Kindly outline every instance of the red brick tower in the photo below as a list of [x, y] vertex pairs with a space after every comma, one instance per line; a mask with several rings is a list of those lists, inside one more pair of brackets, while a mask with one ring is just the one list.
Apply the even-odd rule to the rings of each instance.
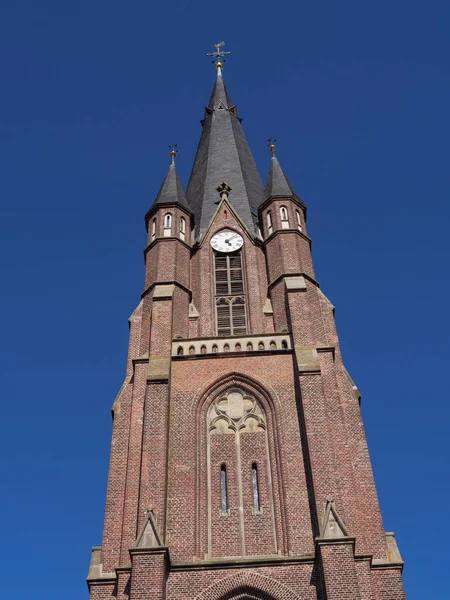
[[306, 225], [306, 207], [289, 182], [275, 156], [274, 144], [267, 183], [264, 189], [234, 106], [223, 83], [220, 46], [216, 49], [217, 79], [202, 122], [203, 130], [185, 197], [176, 172], [173, 148], [170, 169], [146, 220], [148, 235], [144, 292], [130, 319], [130, 339], [126, 378], [113, 406], [113, 433], [102, 546], [93, 549], [88, 579], [91, 600], [404, 600], [401, 574], [403, 564], [392, 533], [384, 532], [360, 411], [360, 395], [342, 362], [332, 305], [315, 280]]

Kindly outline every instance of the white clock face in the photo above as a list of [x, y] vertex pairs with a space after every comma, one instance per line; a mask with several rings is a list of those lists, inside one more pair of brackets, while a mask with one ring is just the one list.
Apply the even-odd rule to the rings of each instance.
[[230, 230], [222, 230], [215, 234], [211, 239], [211, 245], [213, 249], [219, 252], [226, 253], [232, 252], [237, 250], [241, 248], [243, 244], [243, 240], [242, 236], [238, 233], [234, 231]]

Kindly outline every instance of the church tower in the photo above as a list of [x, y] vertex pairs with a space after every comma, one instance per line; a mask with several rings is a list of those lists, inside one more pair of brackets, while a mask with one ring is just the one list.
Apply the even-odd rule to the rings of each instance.
[[203, 117], [201, 138], [185, 195], [177, 173], [173, 146], [168, 173], [146, 217], [145, 280], [140, 302], [129, 319], [129, 349], [125, 380], [113, 404], [113, 431], [102, 545], [93, 547], [88, 579], [91, 600], [403, 600], [402, 561], [393, 534], [384, 531], [361, 415], [359, 393], [342, 361], [332, 305], [315, 278], [306, 221], [306, 206], [285, 175], [276, 155], [274, 142], [266, 184], [262, 182], [243, 131], [239, 114], [225, 87], [221, 43], [215, 51], [216, 80]]

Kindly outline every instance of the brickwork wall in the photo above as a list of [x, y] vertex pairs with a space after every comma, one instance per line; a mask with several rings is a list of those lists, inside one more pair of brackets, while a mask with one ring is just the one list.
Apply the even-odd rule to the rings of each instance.
[[377, 600], [405, 600], [405, 595], [402, 582], [401, 571], [398, 569], [382, 569], [373, 571], [374, 588], [375, 588], [377, 595]]
[[146, 508], [154, 508], [159, 531], [163, 534], [165, 527], [166, 491], [167, 475], [167, 455], [168, 447], [167, 433], [169, 414], [169, 387], [167, 383], [155, 382], [147, 385], [142, 443], [142, 456], [141, 465], [138, 522], [138, 530], [142, 529]]
[[[240, 556], [242, 538], [240, 529], [237, 461], [235, 439], [233, 434], [211, 436], [210, 458], [211, 486], [211, 556]], [[228, 504], [228, 513], [223, 514], [221, 508], [221, 468], [224, 463], [226, 467], [227, 490]], [[185, 481], [185, 485], [193, 485], [192, 476]], [[173, 509], [168, 517], [172, 523]], [[183, 505], [180, 501], [180, 511], [184, 510]], [[209, 518], [207, 512], [205, 518]]]
[[326, 600], [321, 592], [321, 585], [312, 562], [298, 565], [281, 565], [272, 567], [266, 566], [248, 568], [243, 565], [239, 570], [235, 568], [206, 569], [193, 571], [177, 571], [170, 574], [167, 586], [167, 600], [221, 600], [225, 598], [237, 598], [231, 593], [242, 594], [249, 594], [260, 600]]
[[132, 564], [132, 572], [131, 581], [130, 600], [163, 600], [166, 595], [167, 560], [165, 551], [158, 551], [146, 554], [133, 553]]
[[352, 544], [350, 542], [341, 544], [325, 545], [320, 547], [321, 560], [323, 572], [323, 577], [327, 595], [327, 600], [361, 600], [361, 595], [359, 589]]
[[[342, 363], [332, 305], [315, 282], [304, 211], [294, 201], [277, 199], [264, 209], [264, 242], [252, 240], [227, 204], [222, 205], [199, 247], [190, 248], [190, 219], [186, 217], [186, 241], [179, 240], [178, 222], [183, 211], [172, 207], [174, 237], [163, 237], [163, 209], [156, 211], [157, 233], [147, 248], [143, 299], [130, 318], [130, 340], [125, 383], [114, 405], [114, 419], [101, 560], [104, 573], [114, 573], [117, 567], [130, 565], [129, 549], [134, 546], [147, 507], [153, 507], [160, 535], [169, 547], [174, 570], [168, 573], [164, 551], [150, 553], [134, 552], [131, 574], [119, 568], [117, 584], [93, 582], [90, 587], [92, 600], [222, 600], [223, 595], [275, 600], [300, 598], [310, 600], [404, 600], [400, 569], [375, 567], [362, 554], [386, 561], [386, 542], [356, 390]], [[173, 357], [166, 380], [149, 380], [149, 358], [170, 356], [173, 337], [209, 337], [215, 335], [214, 264], [210, 241], [213, 234], [225, 227], [238, 231], [244, 237], [243, 261], [249, 333], [290, 331], [293, 347], [316, 349], [310, 372], [297, 362], [296, 351], [286, 351]], [[207, 412], [220, 395], [237, 387], [259, 402], [265, 414], [265, 430], [243, 431], [238, 435], [208, 435]], [[315, 535], [322, 520], [325, 501], [331, 495], [350, 535], [355, 537], [356, 561], [352, 543], [320, 546], [320, 555], [313, 564]], [[227, 568], [198, 563], [207, 558], [266, 556], [265, 566]], [[222, 515], [220, 499], [220, 467], [226, 463], [229, 511]], [[253, 510], [252, 463], [258, 464], [261, 512]], [[306, 291], [287, 291], [284, 276], [305, 275]], [[175, 283], [172, 298], [153, 298], [157, 283]], [[277, 564], [275, 557], [311, 557], [311, 562]], [[281, 230], [280, 205], [287, 206], [291, 229]], [[274, 233], [267, 238], [265, 214], [271, 209]], [[191, 300], [201, 315], [198, 319], [188, 319]], [[273, 316], [262, 312], [268, 295], [272, 302]], [[302, 231], [298, 232], [295, 210], [301, 215]], [[196, 568], [180, 570], [180, 563], [189, 563]], [[239, 488], [243, 512], [239, 512]]]
[[185, 287], [189, 289], [189, 270], [190, 248], [185, 244], [176, 238], [160, 238], [146, 251], [146, 267], [145, 290], [156, 282], [169, 282], [176, 281]]
[[[276, 523], [279, 545], [283, 552], [288, 550], [284, 545], [289, 539], [289, 548], [293, 552], [304, 552], [313, 551], [308, 499], [304, 472], [298, 420], [291, 416], [297, 412], [294, 390], [292, 355], [280, 354], [254, 356], [205, 358], [201, 360], [186, 359], [174, 361], [172, 365], [171, 390], [171, 407], [169, 477], [169, 504], [168, 525], [172, 555], [178, 559], [191, 560], [193, 556], [203, 557], [207, 550], [206, 513], [206, 413], [211, 403], [221, 391], [233, 386], [246, 385], [264, 406], [268, 421], [269, 444], [273, 475], [274, 505], [276, 509]], [[251, 388], [251, 381], [257, 381], [262, 388], [269, 391], [271, 397], [262, 395], [259, 386]], [[177, 497], [181, 500], [184, 508], [181, 512], [174, 504]], [[192, 551], [200, 543], [197, 553]], [[197, 522], [199, 534], [193, 525]], [[269, 373], [270, 383], [266, 380]], [[225, 380], [232, 373], [231, 379]]]
[[[335, 346], [335, 354], [330, 351], [317, 354], [321, 373], [300, 375], [302, 407], [306, 425], [305, 435], [308, 440], [315, 492], [317, 515], [319, 522], [327, 496], [334, 496], [341, 515], [351, 534], [357, 537], [357, 553], [373, 553], [375, 557], [384, 559], [386, 555], [386, 543], [370, 461], [363, 431], [358, 399], [349, 388], [348, 379], [343, 368], [339, 348]], [[296, 346], [334, 346], [337, 339], [332, 308], [315, 285], [306, 281], [307, 291], [288, 292], [289, 320]]]
[[145, 362], [139, 362], [135, 367], [131, 412], [129, 426], [128, 453], [126, 467], [126, 477], [121, 540], [120, 565], [129, 563], [128, 549], [134, 545], [137, 535], [137, 521], [141, 458], [142, 452], [142, 435], [143, 415], [146, 386], [147, 366]]
[[[241, 462], [241, 472], [244, 513], [245, 548], [246, 556], [257, 555], [272, 555], [277, 554], [275, 525], [272, 514], [272, 498], [273, 492], [271, 480], [271, 467], [268, 462], [266, 438], [266, 433], [261, 431], [251, 432], [243, 432], [240, 436]], [[257, 466], [258, 487], [260, 504], [260, 512], [255, 511], [253, 491], [252, 470], [253, 463]]]
[[102, 560], [104, 572], [112, 572], [120, 563], [120, 555], [124, 500], [125, 496], [125, 486], [127, 471], [128, 448], [130, 431], [129, 425], [131, 411], [132, 385], [127, 384], [116, 402], [110, 456], [110, 462], [105, 510], [102, 549]]

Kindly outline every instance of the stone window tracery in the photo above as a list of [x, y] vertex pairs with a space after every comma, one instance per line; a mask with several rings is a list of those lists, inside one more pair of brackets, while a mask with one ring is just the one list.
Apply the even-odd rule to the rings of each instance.
[[225, 432], [228, 428], [231, 432], [242, 431], [254, 431], [258, 429], [265, 430], [266, 426], [266, 420], [262, 409], [256, 399], [244, 394], [240, 391], [231, 391], [227, 395], [220, 398], [213, 404], [209, 412], [209, 431], [212, 435]]
[[[211, 405], [207, 413], [207, 467], [208, 471], [207, 498], [208, 555], [217, 557], [225, 546], [230, 549], [230, 556], [253, 555], [276, 552], [277, 546], [274, 525], [272, 478], [270, 465], [267, 420], [263, 406], [254, 396], [239, 388], [232, 388], [217, 398]], [[256, 526], [260, 532], [257, 539], [252, 532]]]

